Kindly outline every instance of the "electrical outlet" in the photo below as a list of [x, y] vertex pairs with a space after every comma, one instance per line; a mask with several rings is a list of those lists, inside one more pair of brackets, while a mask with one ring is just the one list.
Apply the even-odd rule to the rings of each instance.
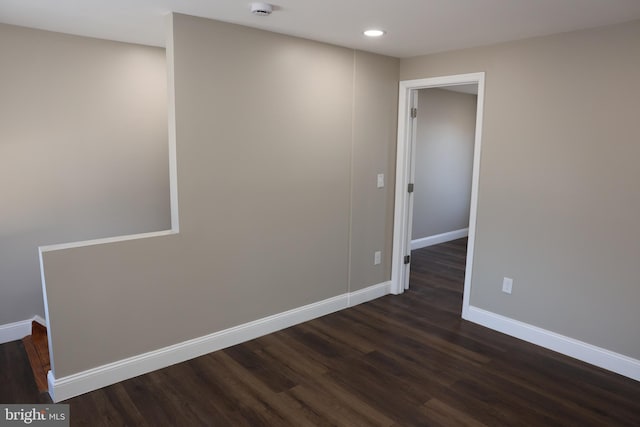
[[381, 262], [381, 251], [376, 251], [374, 254], [374, 265], [379, 265]]
[[377, 175], [377, 188], [383, 188], [384, 186], [384, 175], [385, 174], [381, 173]]
[[505, 277], [503, 278], [502, 291], [508, 294], [511, 294], [512, 292], [513, 283], [513, 279], [511, 278]]

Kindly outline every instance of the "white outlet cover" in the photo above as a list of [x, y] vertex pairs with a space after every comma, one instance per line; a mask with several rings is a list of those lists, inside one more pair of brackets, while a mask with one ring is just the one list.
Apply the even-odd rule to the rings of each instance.
[[377, 188], [383, 188], [384, 186], [384, 175], [385, 174], [381, 173], [377, 175]]
[[502, 291], [508, 294], [511, 294], [512, 292], [513, 283], [513, 279], [511, 278], [505, 277], [503, 278]]
[[379, 265], [381, 262], [381, 251], [376, 251], [374, 254], [374, 265]]

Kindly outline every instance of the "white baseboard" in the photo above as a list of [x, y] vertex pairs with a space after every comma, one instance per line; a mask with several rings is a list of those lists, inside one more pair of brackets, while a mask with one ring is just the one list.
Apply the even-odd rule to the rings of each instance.
[[40, 316], [39, 315], [35, 315], [33, 319], [33, 321], [35, 321], [41, 325], [46, 327], [46, 320]]
[[32, 318], [21, 321], [3, 325], [0, 325], [0, 344], [1, 344], [13, 341], [20, 340], [25, 337], [32, 334], [32, 321], [36, 320], [35, 321], [42, 324], [42, 325], [46, 325], [46, 323], [42, 317], [36, 315]]
[[635, 380], [640, 381], [640, 360], [617, 353], [562, 335], [522, 322], [472, 306], [471, 305], [463, 316], [467, 320], [506, 334], [557, 352], [619, 374]]
[[30, 319], [21, 321], [3, 325], [0, 326], [0, 344], [18, 340], [22, 339], [26, 336], [31, 334], [31, 326], [32, 319]]
[[468, 236], [469, 228], [460, 229], [423, 238], [417, 239], [411, 241], [411, 250], [421, 249], [422, 248], [442, 243], [462, 238]]
[[391, 285], [391, 281], [387, 281], [376, 285], [370, 286], [361, 290], [356, 291], [348, 293], [348, 306], [350, 307], [370, 301], [381, 297], [386, 295], [390, 293]]
[[157, 350], [132, 357], [61, 378], [56, 378], [50, 370], [48, 374], [49, 393], [55, 403], [137, 376], [219, 350], [304, 322], [371, 300], [389, 293], [390, 281], [351, 293], [347, 293], [321, 301], [224, 330]]

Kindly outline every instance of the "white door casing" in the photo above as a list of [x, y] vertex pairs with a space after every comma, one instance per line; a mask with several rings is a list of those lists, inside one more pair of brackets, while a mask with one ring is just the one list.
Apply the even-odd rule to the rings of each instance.
[[411, 108], [417, 107], [417, 91], [421, 89], [474, 84], [478, 85], [476, 120], [469, 222], [469, 231], [464, 285], [462, 317], [466, 318], [468, 311], [474, 254], [478, 197], [478, 192], [484, 98], [484, 88], [485, 72], [401, 81], [399, 87], [398, 130], [396, 166], [396, 176], [391, 289], [392, 294], [401, 294], [408, 288], [410, 265], [404, 263], [405, 256], [410, 254], [413, 202], [413, 195], [408, 190], [409, 183], [413, 183], [415, 168], [414, 152], [415, 146], [416, 120], [411, 117]]

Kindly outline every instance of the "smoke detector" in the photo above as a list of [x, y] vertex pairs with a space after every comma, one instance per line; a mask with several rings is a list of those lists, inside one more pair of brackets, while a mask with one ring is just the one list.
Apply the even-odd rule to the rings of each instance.
[[251, 4], [251, 12], [256, 15], [261, 16], [267, 16], [271, 14], [273, 10], [273, 8], [271, 4], [265, 3], [255, 2]]

